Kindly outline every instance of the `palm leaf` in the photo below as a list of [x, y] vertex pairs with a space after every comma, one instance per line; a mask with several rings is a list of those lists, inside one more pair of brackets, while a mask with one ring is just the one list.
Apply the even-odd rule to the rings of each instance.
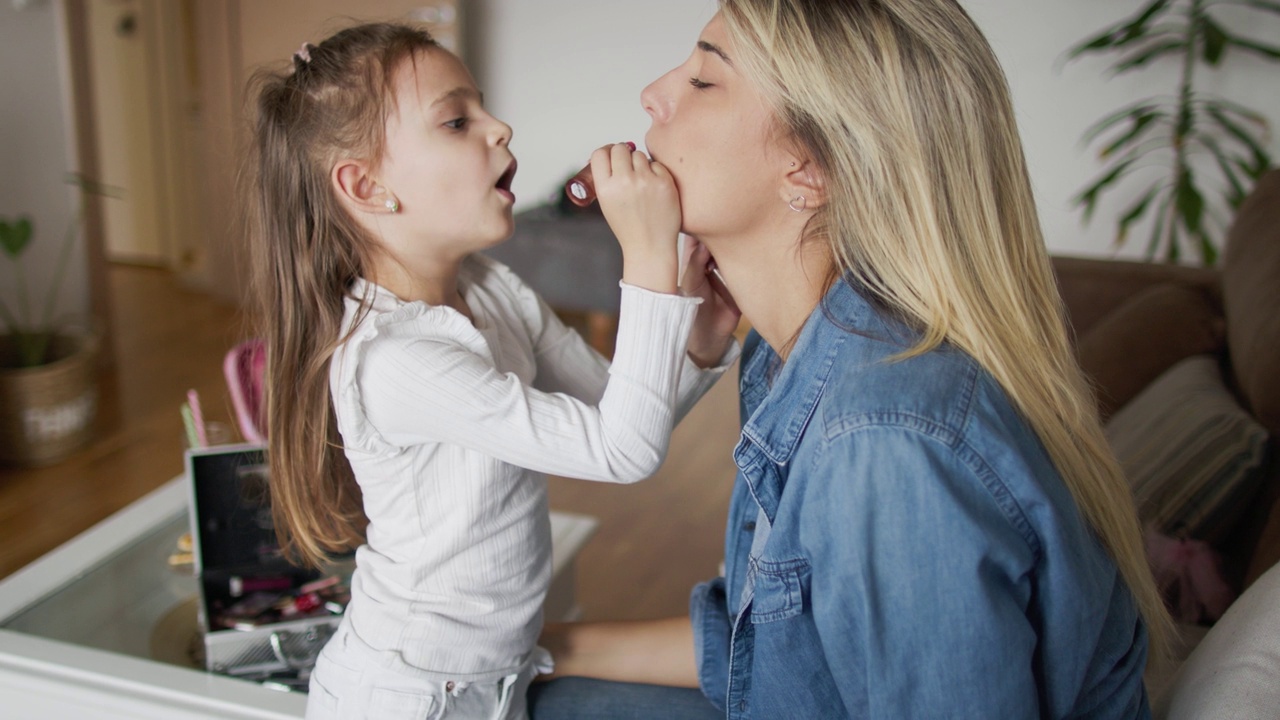
[[1204, 42], [1203, 51], [1203, 58], [1210, 66], [1218, 66], [1225, 52], [1230, 36], [1218, 25], [1211, 18], [1205, 17], [1202, 21], [1200, 32]]
[[1233, 2], [1228, 4], [1243, 5], [1255, 9], [1272, 12], [1280, 14], [1280, 2], [1275, 2], [1271, 0], [1243, 0], [1243, 2]]
[[1092, 216], [1100, 192], [1115, 183], [1136, 161], [1138, 157], [1131, 157], [1118, 163], [1107, 172], [1078, 194], [1074, 201], [1077, 206], [1084, 205], [1085, 222], [1088, 223]]
[[1158, 112], [1168, 115], [1164, 111], [1160, 110], [1160, 106], [1153, 103], [1148, 99], [1118, 110], [1089, 127], [1083, 134], [1082, 138], [1085, 143], [1090, 143], [1100, 134], [1131, 117], [1147, 113]]
[[1130, 128], [1101, 151], [1101, 157], [1106, 158], [1111, 156], [1119, 149], [1141, 137], [1148, 128], [1157, 120], [1166, 116], [1163, 112], [1146, 112], [1132, 117], [1132, 124]]
[[1269, 155], [1256, 138], [1245, 129], [1229, 118], [1222, 112], [1216, 108], [1208, 108], [1208, 115], [1224, 130], [1244, 145], [1253, 155], [1254, 162], [1250, 172], [1251, 176], [1258, 176], [1269, 167], [1271, 163]]
[[1090, 38], [1072, 48], [1068, 54], [1068, 59], [1073, 59], [1083, 54], [1126, 46], [1144, 38], [1148, 23], [1168, 10], [1172, 0], [1155, 0], [1137, 14], [1109, 27], [1097, 35]]
[[1203, 136], [1198, 138], [1202, 145], [1210, 152], [1230, 187], [1230, 192], [1228, 196], [1228, 202], [1233, 209], [1237, 209], [1247, 194], [1244, 186], [1232, 166], [1230, 161], [1215, 138], [1208, 136]]
[[1167, 55], [1180, 54], [1187, 50], [1185, 40], [1177, 39], [1162, 42], [1148, 46], [1118, 61], [1111, 67], [1113, 74], [1118, 75], [1128, 71], [1142, 67], [1159, 58]]
[[1229, 44], [1249, 52], [1261, 55], [1270, 59], [1276, 60], [1280, 60], [1280, 47], [1269, 45], [1256, 41], [1244, 38], [1234, 37], [1228, 37]]
[[1113, 245], [1117, 248], [1123, 246], [1127, 239], [1129, 227], [1144, 215], [1146, 211], [1161, 189], [1161, 183], [1155, 183], [1150, 189], [1145, 196], [1131, 206], [1121, 218], [1118, 225], [1117, 236]]
[[1179, 177], [1175, 195], [1175, 202], [1179, 216], [1190, 234], [1196, 234], [1200, 232], [1204, 209], [1204, 198], [1196, 186], [1194, 177], [1190, 169], [1184, 169]]
[[1156, 221], [1145, 252], [1146, 257], [1153, 257], [1157, 254], [1160, 244], [1165, 232], [1165, 227], [1169, 220], [1171, 206], [1173, 199], [1173, 190], [1172, 186], [1166, 186], [1166, 190], [1156, 208]]

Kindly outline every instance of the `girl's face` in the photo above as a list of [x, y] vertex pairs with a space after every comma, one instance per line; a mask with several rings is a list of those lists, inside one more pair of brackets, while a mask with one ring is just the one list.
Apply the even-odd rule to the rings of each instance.
[[763, 99], [733, 63], [734, 50], [719, 13], [706, 25], [690, 58], [642, 91], [641, 102], [653, 120], [645, 139], [648, 152], [672, 172], [680, 192], [684, 232], [713, 244], [718, 236], [737, 236], [761, 225], [762, 213], [776, 212], [775, 203], [785, 208], [785, 200], [780, 196], [778, 164], [784, 160], [770, 112]]
[[467, 69], [453, 54], [439, 48], [416, 54], [413, 62], [403, 62], [394, 79], [395, 106], [387, 121], [384, 156], [376, 172], [376, 180], [399, 201], [399, 212], [392, 218], [405, 232], [382, 234], [399, 261], [414, 265], [415, 257], [459, 256], [499, 243], [512, 233], [514, 195], [509, 191], [517, 164], [508, 146], [513, 130], [484, 109], [481, 95]]

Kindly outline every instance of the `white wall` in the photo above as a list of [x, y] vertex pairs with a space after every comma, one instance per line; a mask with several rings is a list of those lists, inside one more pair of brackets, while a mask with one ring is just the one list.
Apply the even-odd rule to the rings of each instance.
[[[56, 262], [57, 253], [74, 207], [74, 192], [65, 181], [66, 173], [74, 169], [70, 156], [62, 44], [55, 4], [48, 0], [32, 3], [20, 11], [8, 0], [0, 1], [0, 169], [0, 215], [11, 222], [19, 215], [31, 215], [36, 230], [32, 242], [24, 254], [29, 294], [34, 308], [42, 306]], [[83, 237], [80, 237], [55, 307], [55, 317], [65, 317], [83, 325], [86, 321], [89, 302]], [[15, 309], [16, 285], [8, 261], [0, 258], [0, 296], [10, 309]]]
[[[592, 149], [607, 142], [642, 139], [649, 122], [637, 99], [643, 86], [685, 59], [704, 24], [716, 10], [714, 0], [470, 0], [465, 20], [467, 57], [493, 111], [516, 129], [512, 146], [521, 164], [514, 188], [518, 209], [531, 206], [558, 192], [558, 183], [583, 164]], [[1141, 0], [961, 0], [990, 40], [1009, 77], [1048, 245], [1052, 251], [1065, 254], [1111, 256], [1116, 211], [1138, 187], [1103, 204], [1088, 228], [1069, 201], [1102, 167], [1078, 141], [1086, 127], [1124, 104], [1154, 93], [1174, 92], [1177, 74], [1169, 69], [1149, 70], [1107, 81], [1101, 60], [1087, 59], [1065, 64], [1065, 49], [1141, 7]], [[1201, 89], [1236, 99], [1280, 122], [1280, 66], [1240, 55], [1229, 58], [1227, 73], [1205, 79]], [[1250, 34], [1280, 44], [1280, 18], [1270, 17]], [[1132, 242], [1121, 255], [1129, 258], [1141, 252], [1141, 242]], [[1269, 150], [1280, 159], [1280, 137], [1272, 136]], [[1232, 24], [1249, 27], [1259, 14], [1253, 14]], [[1146, 240], [1141, 228], [1133, 229], [1134, 238]]]
[[[1177, 68], [1153, 67], [1107, 80], [1106, 57], [1084, 58], [1065, 64], [1066, 49], [1143, 7], [1139, 0], [961, 0], [988, 37], [1008, 74], [1049, 248], [1059, 252], [1084, 255], [1112, 255], [1115, 220], [1125, 206], [1137, 200], [1145, 183], [1122, 185], [1123, 190], [1099, 206], [1097, 215], [1088, 227], [1082, 227], [1081, 215], [1071, 208], [1071, 198], [1103, 168], [1093, 154], [1098, 145], [1087, 149], [1079, 143], [1082, 133], [1095, 122], [1123, 106], [1157, 94], [1177, 93]], [[1229, 52], [1224, 70], [1206, 74], [1196, 83], [1200, 91], [1231, 98], [1264, 113], [1274, 123], [1280, 123], [1280, 64]], [[1280, 45], [1280, 17], [1253, 12], [1214, 12], [1232, 28], [1247, 29], [1250, 36]], [[1144, 226], [1134, 228], [1121, 256], [1134, 258], [1142, 253], [1147, 237]], [[1280, 138], [1273, 133], [1268, 145], [1274, 161], [1280, 159]]]
[[520, 165], [514, 185], [518, 209], [536, 205], [559, 192], [559, 183], [581, 168], [595, 148], [610, 142], [633, 141], [640, 145], [650, 124], [638, 98], [644, 86], [680, 63], [689, 55], [702, 28], [715, 12], [715, 0], [465, 0], [464, 54], [486, 96], [487, 107], [514, 128], [512, 147]]

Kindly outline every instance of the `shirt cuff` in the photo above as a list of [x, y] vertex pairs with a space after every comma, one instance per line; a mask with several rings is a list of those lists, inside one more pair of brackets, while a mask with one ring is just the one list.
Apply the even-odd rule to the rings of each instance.
[[618, 333], [610, 373], [636, 379], [645, 378], [654, 382], [645, 382], [651, 387], [667, 387], [673, 396], [687, 351], [688, 341], [700, 299], [673, 294], [656, 292], [625, 283], [620, 282], [621, 292]]
[[694, 637], [695, 653], [700, 688], [704, 696], [721, 711], [725, 711], [727, 700], [731, 621], [727, 611], [725, 582], [723, 577], [695, 585], [690, 598], [690, 615]]

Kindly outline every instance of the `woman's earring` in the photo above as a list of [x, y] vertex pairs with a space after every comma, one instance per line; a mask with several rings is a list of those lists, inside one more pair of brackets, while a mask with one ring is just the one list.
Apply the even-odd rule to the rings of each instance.
[[[807, 209], [807, 200], [803, 195], [799, 195], [788, 202], [788, 207], [793, 211], [798, 213], [803, 212]], [[798, 202], [799, 207], [796, 206]]]
[[399, 209], [399, 205], [398, 200], [393, 197], [389, 198], [385, 201], [385, 206], [389, 212], [393, 214], [397, 213]]

